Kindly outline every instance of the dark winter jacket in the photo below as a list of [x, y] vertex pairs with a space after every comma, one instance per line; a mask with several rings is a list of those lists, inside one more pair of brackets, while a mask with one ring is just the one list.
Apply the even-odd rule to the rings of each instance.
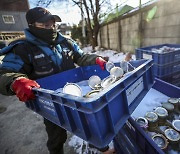
[[59, 32], [56, 45], [51, 46], [44, 42], [40, 40], [31, 34], [27, 28], [25, 31], [26, 40], [20, 40], [12, 42], [8, 47], [3, 48], [0, 52], [0, 93], [6, 95], [10, 95], [15, 94], [11, 91], [10, 86], [13, 80], [18, 77], [23, 76], [27, 77], [34, 80], [57, 73], [70, 69], [75, 67], [74, 63], [80, 66], [84, 66], [91, 65], [95, 64], [95, 60], [97, 55], [93, 54], [89, 55], [90, 54], [84, 54], [83, 52], [73, 40], [65, 38]]

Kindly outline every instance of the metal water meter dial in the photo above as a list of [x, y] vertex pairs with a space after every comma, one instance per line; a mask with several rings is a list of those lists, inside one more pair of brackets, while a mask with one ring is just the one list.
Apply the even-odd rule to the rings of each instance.
[[90, 98], [91, 98], [97, 95], [100, 91], [101, 90], [93, 90], [89, 92], [83, 97]]
[[145, 117], [148, 121], [148, 130], [150, 131], [154, 131], [158, 126], [158, 115], [154, 112], [150, 111], [152, 112], [147, 112], [145, 115]]
[[179, 105], [180, 107], [179, 103], [180, 104], [179, 98], [170, 98], [169, 97], [168, 102], [174, 105], [176, 111], [179, 111]]
[[174, 120], [172, 123], [173, 128], [179, 132], [180, 132], [180, 120]]
[[163, 136], [165, 135], [160, 134], [156, 134], [152, 136], [152, 140], [157, 144], [157, 146], [163, 150], [167, 149], [169, 143], [167, 139], [165, 139], [167, 138]]
[[148, 120], [146, 118], [142, 117], [139, 117], [135, 120], [138, 125], [145, 130], [148, 128]]
[[168, 113], [168, 112], [165, 108], [161, 107], [157, 107], [155, 110], [155, 112], [158, 116], [158, 124], [161, 125], [165, 125], [167, 119]]
[[171, 128], [167, 129], [164, 131], [164, 133], [165, 135], [168, 140], [172, 143], [178, 143], [180, 140], [180, 133], [175, 130]]

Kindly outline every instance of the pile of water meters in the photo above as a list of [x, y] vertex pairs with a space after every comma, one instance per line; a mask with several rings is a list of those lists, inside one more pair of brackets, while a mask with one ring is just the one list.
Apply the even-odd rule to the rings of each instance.
[[147, 112], [146, 113], [144, 117], [138, 117], [136, 120], [140, 127], [144, 129], [147, 133], [158, 146], [160, 148], [165, 152], [169, 153], [169, 151], [172, 151], [176, 153], [180, 153], [180, 98], [169, 98], [167, 102], [161, 103], [163, 105], [159, 107], [156, 107], [153, 111]]
[[82, 91], [83, 89], [76, 83], [67, 83], [63, 88], [63, 93], [64, 93], [81, 97], [85, 97], [88, 98], [93, 97], [97, 94], [111, 85], [123, 77], [127, 75], [135, 69], [135, 67], [130, 64], [130, 63], [126, 61], [122, 61], [120, 64], [120, 66], [115, 66], [114, 63], [108, 61], [105, 66], [106, 71], [110, 72], [109, 73], [109, 76], [101, 80], [101, 78], [100, 77], [96, 75], [92, 75], [88, 80], [88, 84], [87, 86], [92, 90], [88, 91], [84, 96]]
[[160, 47], [162, 48], [152, 48], [151, 51], [155, 53], [167, 53], [176, 51], [180, 50], [180, 48], [171, 47], [165, 46]]

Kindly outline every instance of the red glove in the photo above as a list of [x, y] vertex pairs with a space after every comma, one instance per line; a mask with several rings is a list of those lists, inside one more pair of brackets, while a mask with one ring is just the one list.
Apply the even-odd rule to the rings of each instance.
[[100, 57], [97, 57], [96, 60], [96, 64], [98, 64], [101, 68], [103, 71], [105, 69], [104, 65], [108, 62], [107, 61]]
[[32, 90], [33, 87], [35, 87], [39, 88], [40, 86], [36, 81], [30, 80], [24, 77], [20, 78], [17, 78], [12, 84], [12, 89], [15, 93], [17, 97], [18, 97], [20, 101], [26, 102], [27, 101], [35, 98], [35, 96]]

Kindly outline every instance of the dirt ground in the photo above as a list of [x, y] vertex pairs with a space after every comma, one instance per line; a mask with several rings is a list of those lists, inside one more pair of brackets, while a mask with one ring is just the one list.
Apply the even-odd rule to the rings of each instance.
[[[0, 154], [48, 154], [48, 151], [46, 146], [47, 136], [43, 122], [43, 118], [39, 115], [27, 108], [26, 108], [25, 104], [17, 100], [16, 96], [6, 96], [0, 95]], [[73, 148], [73, 147], [68, 146], [68, 141], [67, 139], [65, 146], [65, 154], [74, 154], [76, 153]], [[68, 134], [68, 140], [71, 135], [72, 134]]]

